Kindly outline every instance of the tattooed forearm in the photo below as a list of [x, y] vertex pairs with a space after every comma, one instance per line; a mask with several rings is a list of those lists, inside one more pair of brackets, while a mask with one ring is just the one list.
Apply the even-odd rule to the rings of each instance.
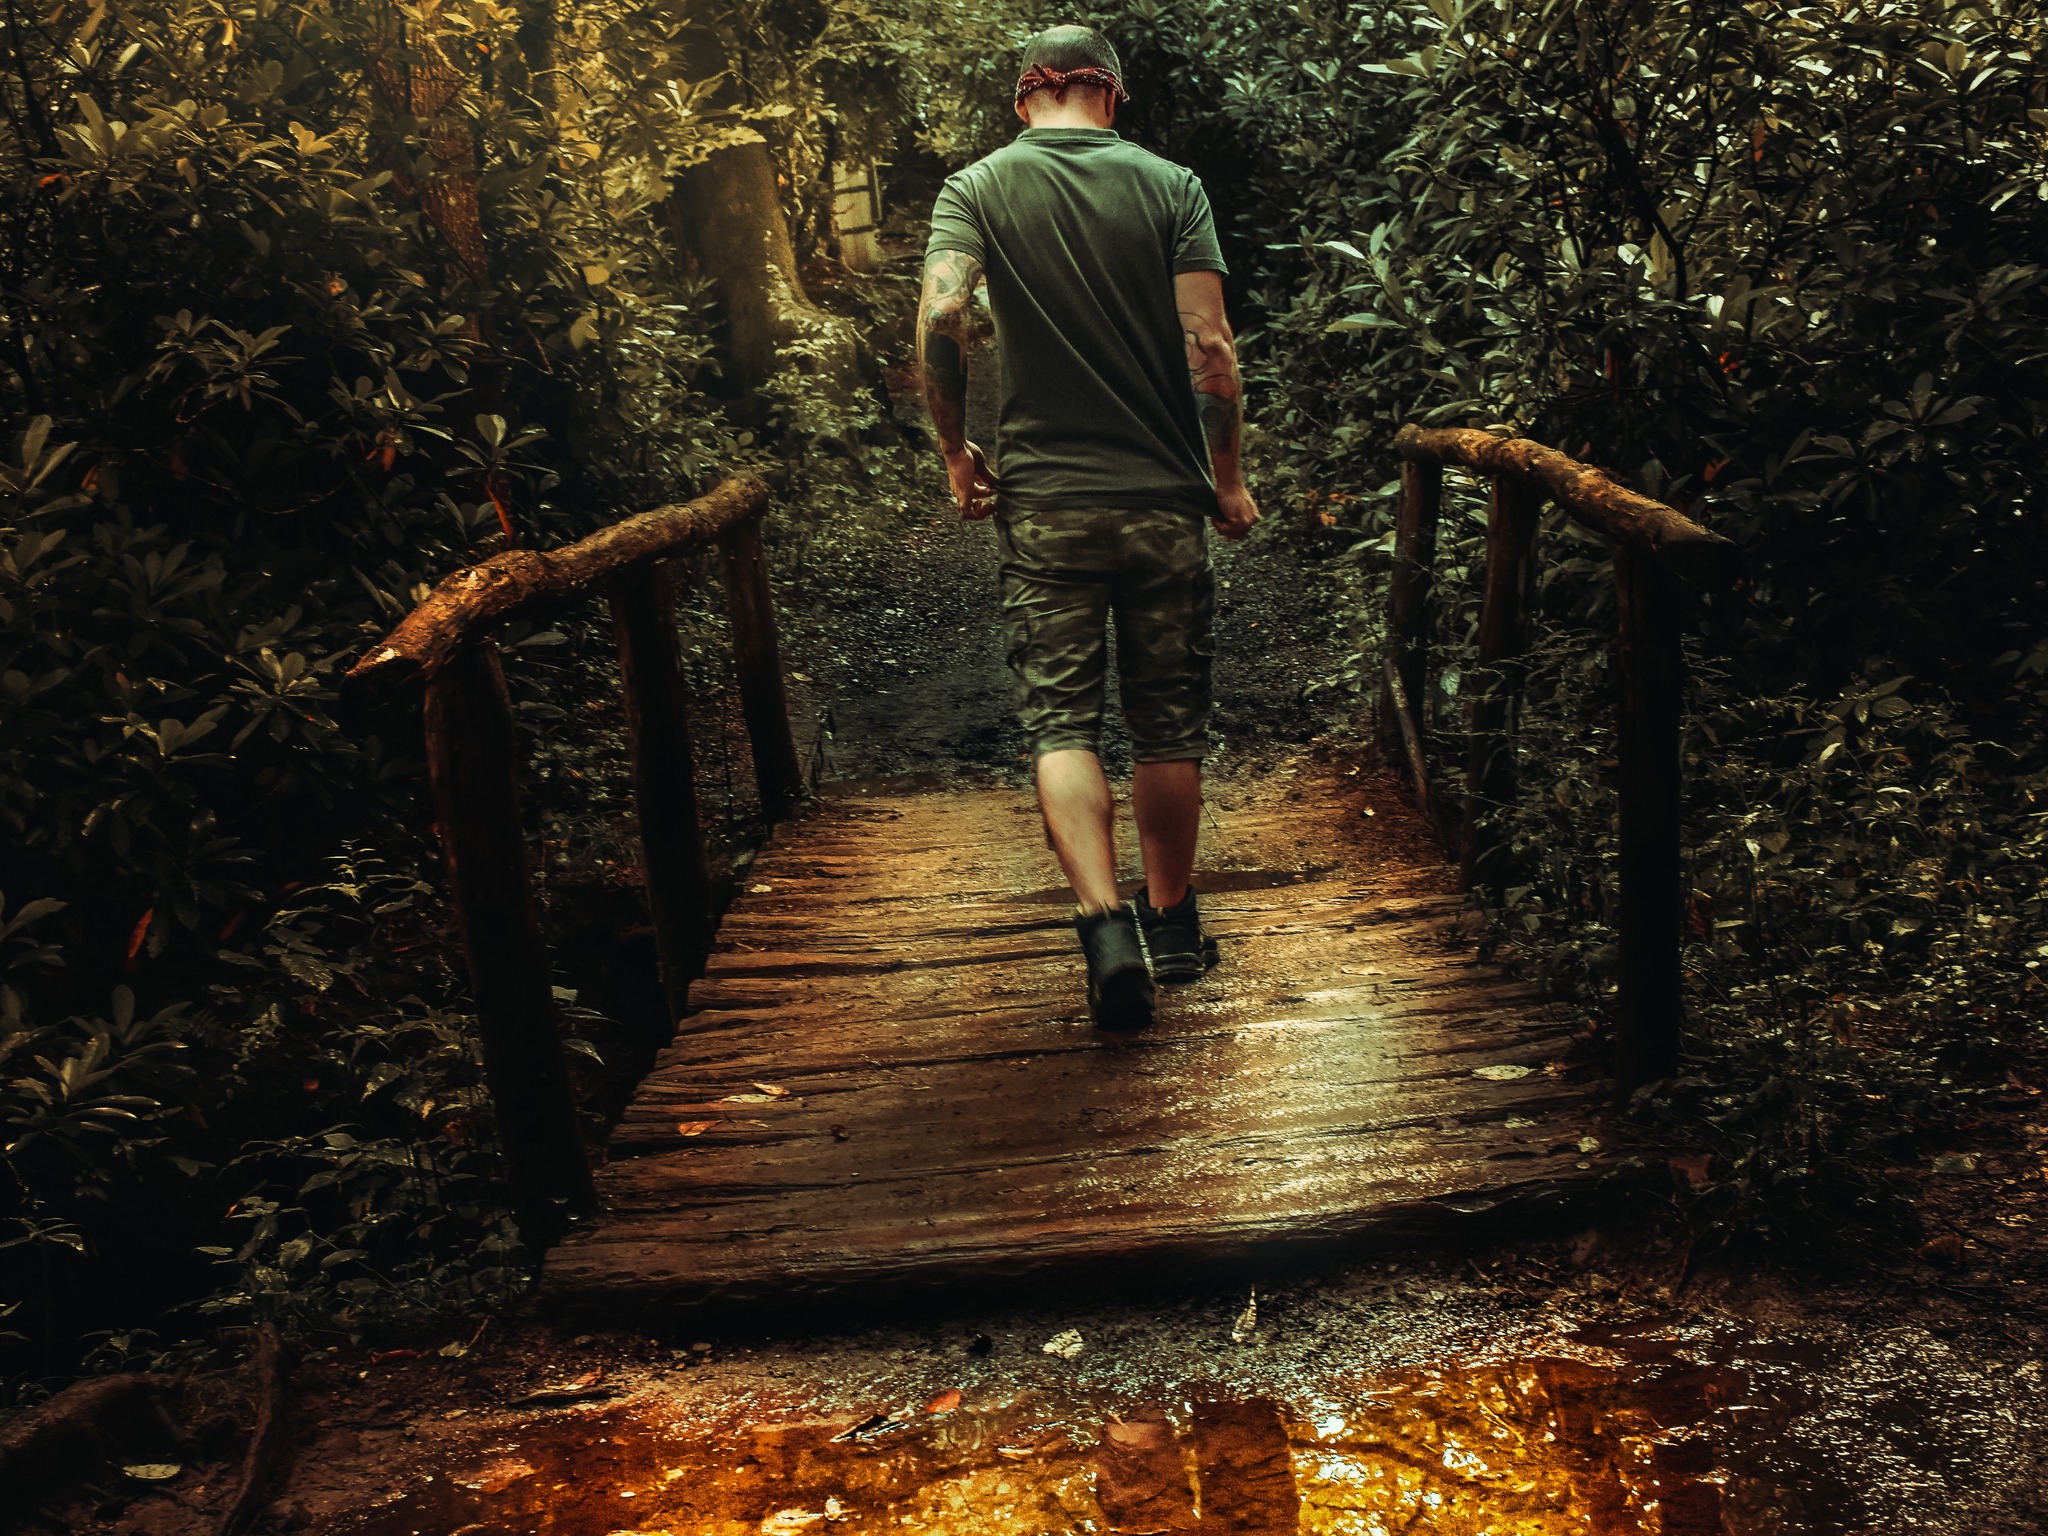
[[1237, 484], [1240, 478], [1239, 453], [1243, 415], [1243, 394], [1234, 341], [1227, 328], [1217, 328], [1208, 317], [1183, 310], [1182, 318], [1188, 365], [1199, 417], [1220, 484]]
[[962, 253], [939, 249], [927, 258], [918, 321], [918, 354], [926, 399], [942, 450], [950, 454], [961, 452], [965, 442], [966, 358], [972, 341], [969, 305], [981, 272], [980, 262]]
[[1198, 375], [1194, 377], [1198, 412], [1212, 456], [1234, 455], [1238, 452], [1242, 419], [1242, 402], [1235, 379], [1224, 375]]

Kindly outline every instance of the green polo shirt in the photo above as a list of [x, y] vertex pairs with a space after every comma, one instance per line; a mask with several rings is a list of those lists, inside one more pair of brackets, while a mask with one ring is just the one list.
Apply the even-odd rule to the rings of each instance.
[[950, 250], [978, 259], [985, 271], [1001, 357], [1001, 410], [992, 456], [1000, 505], [1021, 511], [1082, 507], [1177, 507], [1206, 518], [1217, 510], [1211, 469], [1191, 387], [1172, 280], [1178, 272], [1225, 270], [1206, 194], [1194, 173], [1123, 140], [1113, 128], [1030, 128], [1015, 141], [948, 178], [934, 206], [928, 251]]

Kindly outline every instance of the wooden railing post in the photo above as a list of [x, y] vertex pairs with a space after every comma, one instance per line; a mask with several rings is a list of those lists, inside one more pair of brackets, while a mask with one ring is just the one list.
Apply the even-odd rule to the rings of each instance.
[[555, 1015], [550, 966], [530, 887], [516, 778], [518, 744], [496, 645], [485, 638], [459, 647], [427, 685], [425, 727], [431, 789], [450, 886], [472, 980], [485, 1073], [524, 1237], [537, 1248], [553, 1240], [568, 1214], [591, 1210], [594, 1199]]
[[1522, 674], [1521, 659], [1526, 643], [1531, 560], [1542, 497], [1513, 477], [1496, 474], [1490, 484], [1485, 582], [1475, 669], [1459, 681], [1467, 700], [1468, 746], [1463, 829], [1463, 876], [1468, 887], [1490, 881], [1494, 874], [1500, 810], [1515, 799], [1516, 777], [1509, 725]]
[[[1485, 603], [1468, 716], [1470, 728], [1464, 860], [1467, 884], [1483, 876], [1498, 839], [1490, 836], [1489, 813], [1514, 795], [1513, 757], [1506, 731], [1521, 673], [1529, 558], [1540, 500], [1545, 496], [1613, 544], [1618, 594], [1622, 699], [1619, 723], [1619, 911], [1615, 925], [1621, 955], [1616, 1068], [1625, 1092], [1676, 1072], [1683, 1024], [1682, 724], [1684, 669], [1680, 604], [1685, 582], [1713, 594], [1737, 590], [1745, 577], [1739, 548], [1678, 511], [1616, 483], [1598, 469], [1530, 440], [1469, 428], [1424, 428], [1410, 423], [1396, 434], [1394, 447], [1410, 465], [1419, 460], [1455, 463], [1492, 478]], [[1418, 692], [1396, 668], [1393, 636], [1400, 630], [1390, 613], [1385, 688], [1388, 693]], [[1410, 732], [1409, 751], [1420, 759], [1420, 734]]]
[[804, 791], [803, 777], [790, 726], [773, 600], [757, 517], [748, 517], [731, 526], [721, 537], [738, 681], [764, 815], [771, 822], [781, 820]]
[[650, 562], [631, 568], [614, 582], [610, 608], [619, 658], [647, 901], [655, 932], [657, 955], [672, 1028], [686, 1010], [688, 984], [698, 974], [708, 949], [713, 915], [713, 895], [705, 851], [695, 779], [688, 706], [675, 623], [672, 580], [667, 567]]
[[1683, 910], [1681, 725], [1684, 679], [1679, 578], [1649, 553], [1624, 542], [1616, 546], [1622, 698], [1618, 727], [1619, 785], [1619, 1072], [1624, 1092], [1676, 1073], [1682, 1013], [1681, 939]]
[[[1427, 687], [1430, 610], [1441, 496], [1442, 464], [1432, 460], [1403, 459], [1401, 466], [1402, 491], [1396, 518], [1393, 568], [1390, 574], [1386, 644], [1391, 665], [1407, 701], [1407, 730], [1394, 712], [1401, 706], [1391, 679], [1383, 682], [1381, 693], [1381, 745], [1390, 754], [1405, 752], [1409, 738], [1419, 742], [1425, 739], [1423, 707]], [[1425, 795], [1427, 784], [1417, 783], [1418, 796]]]

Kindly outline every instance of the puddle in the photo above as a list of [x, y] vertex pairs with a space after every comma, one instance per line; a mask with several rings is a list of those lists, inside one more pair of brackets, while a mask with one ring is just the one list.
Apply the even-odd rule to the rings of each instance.
[[1836, 1536], [1901, 1528], [1899, 1517], [1971, 1491], [1974, 1458], [1997, 1460], [1997, 1408], [1985, 1397], [1924, 1397], [1924, 1359], [1828, 1358], [1814, 1343], [1765, 1343], [1704, 1327], [1583, 1331], [1488, 1358], [1378, 1373], [1342, 1387], [1335, 1371], [1304, 1399], [1155, 1394], [1147, 1401], [1033, 1390], [983, 1404], [954, 1392], [873, 1414], [824, 1419], [760, 1412], [709, 1422], [686, 1390], [554, 1413], [416, 1447], [420, 1471], [390, 1476], [393, 1503], [327, 1529], [363, 1536], [916, 1536], [1048, 1536], [1052, 1533], [1191, 1532], [1199, 1536], [1323, 1533], [1338, 1536]]

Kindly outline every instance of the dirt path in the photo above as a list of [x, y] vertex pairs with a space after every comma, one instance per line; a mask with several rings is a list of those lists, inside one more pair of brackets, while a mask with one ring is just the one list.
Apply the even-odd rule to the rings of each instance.
[[[906, 774], [1022, 773], [1024, 744], [1013, 717], [1010, 680], [1001, 650], [994, 529], [990, 524], [966, 524], [947, 511], [917, 508], [894, 518], [885, 542], [846, 549], [831, 559], [817, 612], [793, 627], [792, 654], [810, 686], [803, 701], [808, 716], [828, 709], [835, 725], [828, 777], [857, 780]], [[1306, 740], [1327, 722], [1327, 712], [1302, 699], [1304, 690], [1327, 680], [1341, 664], [1347, 628], [1337, 575], [1302, 550], [1290, 529], [1273, 525], [1240, 546], [1213, 541], [1218, 577], [1216, 771], [1227, 775], [1263, 761], [1275, 748]], [[1128, 742], [1112, 710], [1104, 753], [1113, 773], [1128, 770]]]
[[[1001, 643], [995, 530], [990, 523], [964, 523], [951, 507], [941, 461], [931, 452], [887, 464], [871, 497], [820, 532], [800, 580], [801, 605], [786, 622], [799, 719], [832, 722], [825, 777], [859, 781], [908, 775], [1021, 777], [1027, 770]], [[1215, 753], [1209, 767], [1222, 777], [1249, 771], [1342, 723], [1349, 700], [1329, 687], [1352, 647], [1347, 568], [1336, 561], [1344, 543], [1282, 501], [1267, 500], [1264, 523], [1243, 543], [1210, 540], [1217, 577]], [[993, 438], [992, 364], [974, 372], [969, 431], [985, 441]], [[1113, 775], [1128, 772], [1128, 740], [1117, 717], [1113, 673], [1104, 758]], [[900, 369], [892, 375], [898, 419], [914, 422], [920, 410]]]

